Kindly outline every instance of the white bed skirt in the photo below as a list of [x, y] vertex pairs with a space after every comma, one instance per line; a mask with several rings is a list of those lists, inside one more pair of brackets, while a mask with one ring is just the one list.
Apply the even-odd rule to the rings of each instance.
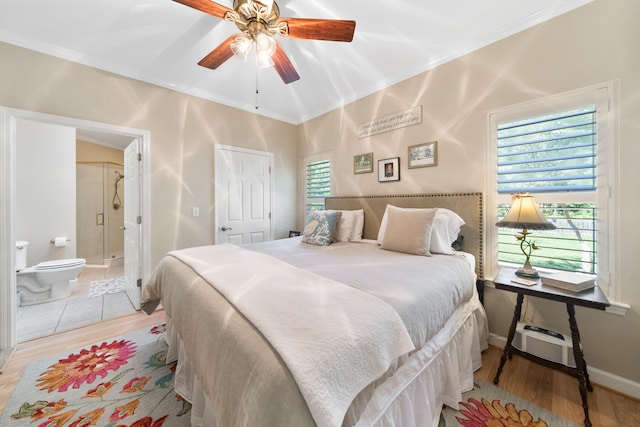
[[[481, 367], [481, 353], [487, 346], [488, 332], [486, 315], [482, 306], [475, 295], [470, 302], [459, 308], [440, 331], [422, 348], [405, 359], [397, 370], [358, 396], [347, 414], [343, 426], [370, 427], [392, 427], [437, 426], [443, 404], [457, 409], [463, 392], [473, 388], [473, 372]], [[214, 409], [199, 382], [185, 353], [182, 341], [175, 329], [171, 327], [171, 320], [167, 314], [167, 330], [166, 339], [169, 346], [166, 363], [178, 361], [175, 376], [175, 391], [192, 404], [191, 426], [216, 427]]]

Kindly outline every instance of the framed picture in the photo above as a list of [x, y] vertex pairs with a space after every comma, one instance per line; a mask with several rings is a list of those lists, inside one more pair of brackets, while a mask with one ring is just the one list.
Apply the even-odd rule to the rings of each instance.
[[437, 165], [437, 141], [413, 145], [408, 147], [408, 168], [417, 168], [435, 166]]
[[354, 157], [354, 174], [373, 173], [373, 152], [356, 155]]
[[394, 158], [384, 159], [378, 161], [378, 182], [400, 181], [400, 160], [399, 156]]

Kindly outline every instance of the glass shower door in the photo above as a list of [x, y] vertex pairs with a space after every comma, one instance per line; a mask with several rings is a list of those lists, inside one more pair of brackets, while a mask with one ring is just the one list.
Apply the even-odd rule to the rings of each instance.
[[104, 261], [104, 164], [87, 164], [77, 163], [76, 184], [77, 232], [77, 251], [78, 257], [87, 259], [87, 264], [103, 265]]

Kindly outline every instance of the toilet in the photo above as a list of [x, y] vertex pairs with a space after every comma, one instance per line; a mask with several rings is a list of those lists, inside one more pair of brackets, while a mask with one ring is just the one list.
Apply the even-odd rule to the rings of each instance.
[[19, 305], [23, 306], [42, 303], [63, 298], [70, 296], [77, 285], [77, 278], [86, 265], [86, 260], [81, 258], [64, 259], [41, 262], [33, 267], [26, 267], [28, 241], [16, 241], [16, 281]]

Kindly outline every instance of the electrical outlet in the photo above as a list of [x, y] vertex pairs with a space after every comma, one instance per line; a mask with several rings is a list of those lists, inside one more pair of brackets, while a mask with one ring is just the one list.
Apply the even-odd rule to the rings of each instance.
[[199, 208], [197, 207], [193, 207], [192, 210], [192, 216], [194, 217], [198, 217], [199, 215]]

